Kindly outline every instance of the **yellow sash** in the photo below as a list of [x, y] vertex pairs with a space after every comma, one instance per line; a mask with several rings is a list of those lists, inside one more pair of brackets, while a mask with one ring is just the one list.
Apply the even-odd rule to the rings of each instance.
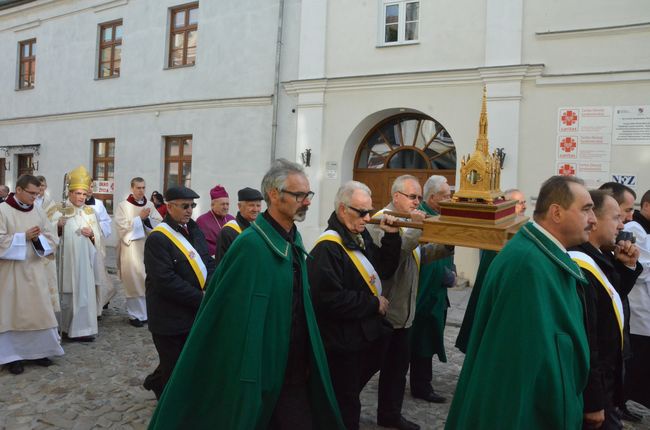
[[204, 289], [206, 281], [207, 271], [202, 261], [197, 262], [201, 257], [197, 255], [197, 253], [188, 241], [182, 236], [179, 239], [180, 234], [172, 230], [167, 224], [163, 222], [158, 225], [153, 231], [158, 231], [165, 235], [183, 254], [187, 259], [191, 266], [200, 284], [201, 289]]
[[[418, 245], [412, 252], [417, 267], [419, 272], [420, 267], [421, 253], [420, 245]], [[373, 218], [377, 218], [381, 215], [383, 215], [383, 213], [386, 209], [385, 208], [376, 212], [372, 217]], [[400, 227], [399, 229], [400, 235], [402, 235], [405, 229], [404, 227]]]
[[588, 255], [581, 252], [571, 251], [569, 253], [578, 266], [592, 274], [600, 283], [610, 297], [619, 328], [619, 330], [621, 337], [621, 347], [622, 349], [624, 340], [623, 335], [623, 325], [624, 327], [622, 304], [621, 300], [617, 292], [597, 265]]
[[[370, 274], [368, 270], [361, 261], [356, 252], [345, 247], [341, 238], [335, 231], [328, 230], [319, 237], [315, 245], [324, 241], [331, 241], [340, 245], [351, 260], [356, 268], [363, 278], [373, 295], [378, 296], [381, 294], [381, 282], [377, 273]], [[369, 260], [361, 253], [361, 255], [366, 260], [368, 265], [372, 266]], [[378, 291], [377, 285], [379, 289]]]
[[234, 230], [239, 234], [243, 233], [242, 232], [242, 230], [236, 220], [231, 220], [225, 224], [223, 228], [228, 227], [232, 228]]

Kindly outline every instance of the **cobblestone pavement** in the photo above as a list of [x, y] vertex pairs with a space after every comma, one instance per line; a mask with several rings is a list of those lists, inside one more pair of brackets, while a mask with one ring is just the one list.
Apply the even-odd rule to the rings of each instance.
[[[129, 325], [124, 310], [124, 299], [121, 294], [114, 298], [99, 324], [99, 335], [94, 343], [64, 343], [65, 355], [54, 359], [55, 364], [48, 368], [26, 365], [24, 374], [16, 376], [5, 370], [0, 371], [0, 429], [91, 429], [96, 428], [145, 429], [156, 404], [154, 395], [141, 387], [142, 380], [157, 364], [157, 355], [147, 328], [135, 328]], [[449, 363], [434, 363], [434, 385], [437, 391], [451, 399], [464, 356], [453, 347], [464, 304], [468, 294], [467, 290], [460, 289], [451, 292], [452, 307], [446, 337]], [[443, 429], [449, 404], [435, 405], [411, 398], [407, 387], [403, 411], [405, 416], [421, 424], [423, 429]], [[371, 380], [362, 395], [362, 430], [381, 429], [375, 424], [377, 391], [377, 376]], [[644, 423], [627, 429], [650, 429], [650, 411], [644, 410]]]

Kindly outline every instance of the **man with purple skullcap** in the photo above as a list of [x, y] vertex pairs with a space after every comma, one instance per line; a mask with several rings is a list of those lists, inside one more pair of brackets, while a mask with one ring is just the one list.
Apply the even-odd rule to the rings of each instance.
[[229, 207], [229, 197], [225, 188], [221, 185], [217, 185], [210, 190], [211, 202], [210, 210], [198, 217], [196, 221], [199, 227], [205, 236], [207, 241], [210, 255], [214, 256], [219, 235], [222, 229], [227, 222], [236, 219], [228, 213]]

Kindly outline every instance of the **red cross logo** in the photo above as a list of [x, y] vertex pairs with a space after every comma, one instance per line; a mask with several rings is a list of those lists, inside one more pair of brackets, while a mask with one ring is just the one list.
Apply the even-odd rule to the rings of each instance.
[[572, 165], [568, 164], [565, 164], [560, 166], [559, 171], [559, 175], [566, 176], [575, 176], [575, 170]]
[[560, 147], [564, 152], [569, 153], [573, 152], [577, 146], [577, 142], [571, 137], [566, 137], [560, 141]]
[[562, 123], [567, 126], [570, 126], [576, 123], [578, 119], [577, 113], [571, 110], [568, 110], [563, 112], [561, 119]]

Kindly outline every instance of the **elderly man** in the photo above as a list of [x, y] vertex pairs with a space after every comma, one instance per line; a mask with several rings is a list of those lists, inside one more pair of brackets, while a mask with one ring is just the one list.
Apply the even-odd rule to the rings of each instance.
[[[410, 384], [412, 396], [433, 403], [444, 403], [446, 399], [434, 391], [432, 384], [432, 357], [437, 354], [441, 362], [447, 362], [444, 345], [444, 331], [449, 303], [447, 289], [454, 286], [455, 280], [453, 257], [449, 256], [421, 266], [420, 276], [415, 315], [410, 333], [411, 350], [410, 369]], [[423, 188], [424, 200], [418, 208], [430, 216], [440, 215], [440, 202], [451, 198], [451, 190], [446, 178], [442, 176], [434, 175], [427, 180]]]
[[382, 280], [390, 278], [396, 270], [401, 250], [401, 241], [398, 228], [388, 225], [394, 221], [394, 217], [387, 216], [379, 226], [385, 233], [381, 241], [381, 247], [375, 245], [366, 229], [372, 209], [371, 190], [361, 182], [349, 181], [336, 192], [335, 210], [329, 218], [327, 230], [321, 235], [311, 253], [313, 258], [307, 259], [307, 267], [314, 305], [328, 360], [332, 382], [345, 425], [348, 430], [359, 429], [360, 405], [359, 394], [368, 381], [380, 368], [392, 327], [384, 318], [389, 305], [388, 300], [382, 296]]
[[214, 260], [209, 255], [205, 238], [203, 234], [191, 217], [193, 209], [196, 205], [193, 200], [199, 197], [192, 189], [180, 186], [167, 189], [165, 196], [168, 209], [166, 217], [153, 231], [145, 241], [144, 254], [146, 301], [148, 316], [148, 324], [159, 358], [159, 365], [145, 380], [143, 386], [154, 393], [159, 399], [173, 371], [188, 336], [203, 297], [203, 291], [215, 268]]
[[[606, 430], [619, 430], [623, 428], [616, 406], [622, 402], [623, 384], [623, 312], [621, 299], [629, 293], [642, 270], [641, 265], [637, 263], [639, 251], [630, 241], [620, 241], [616, 243], [617, 234], [623, 229], [622, 216], [618, 204], [608, 191], [592, 190], [590, 195], [594, 203], [594, 210], [596, 221], [589, 236], [589, 241], [571, 249], [570, 255], [579, 266], [590, 284], [585, 288], [585, 313], [590, 351], [590, 365], [588, 382], [584, 392], [584, 427]], [[614, 252], [605, 248], [617, 245]]]
[[589, 350], [583, 317], [582, 296], [587, 282], [579, 267], [568, 255], [566, 248], [585, 243], [595, 222], [592, 200], [582, 181], [574, 177], [554, 176], [544, 182], [539, 192], [533, 222], [525, 224], [496, 257], [489, 268], [478, 303], [471, 338], [445, 428], [449, 430], [464, 429], [538, 430], [559, 429], [579, 429], [582, 425], [582, 392], [586, 384], [589, 366]]
[[211, 202], [210, 210], [198, 217], [196, 222], [203, 233], [207, 241], [209, 251], [211, 256], [215, 256], [218, 238], [223, 227], [230, 221], [236, 219], [228, 213], [229, 209], [229, 196], [225, 188], [220, 185], [216, 185], [213, 189], [210, 190]]
[[118, 244], [119, 260], [119, 270], [126, 297], [126, 309], [129, 316], [129, 323], [135, 327], [141, 327], [148, 320], [145, 293], [145, 279], [144, 256], [145, 241], [151, 232], [162, 220], [160, 213], [156, 210], [154, 204], [145, 198], [146, 186], [144, 179], [140, 177], [136, 177], [131, 180], [131, 193], [125, 201], [120, 202], [115, 213], [115, 221], [120, 239]]
[[325, 354], [311, 303], [305, 263], [306, 253], [294, 222], [304, 220], [313, 195], [301, 166], [285, 160], [277, 160], [263, 178], [261, 187], [268, 209], [237, 239], [223, 259], [208, 289], [182, 357], [151, 421], [150, 429], [205, 428], [244, 429], [344, 429], [332, 388]]
[[[403, 417], [401, 412], [410, 357], [409, 331], [414, 319], [419, 278], [420, 264], [427, 264], [435, 259], [447, 257], [452, 253], [442, 245], [430, 244], [420, 247], [419, 240], [422, 233], [421, 229], [406, 228], [401, 230], [402, 241], [398, 267], [393, 276], [384, 282], [382, 295], [388, 299], [390, 303], [386, 318], [393, 327], [384, 361], [381, 367], [379, 382], [377, 421], [380, 426], [411, 430], [418, 430], [419, 426]], [[381, 217], [386, 210], [410, 214], [411, 221], [422, 222], [427, 214], [417, 209], [422, 199], [422, 190], [417, 178], [410, 175], [402, 175], [395, 180], [391, 188], [392, 202], [374, 216]], [[377, 246], [381, 246], [381, 241], [386, 232], [377, 225], [368, 225], [368, 230]]]
[[218, 264], [232, 244], [242, 231], [249, 227], [251, 222], [255, 221], [261, 210], [261, 203], [263, 196], [259, 191], [252, 188], [247, 187], [238, 191], [238, 211], [236, 219], [227, 222], [221, 231], [218, 238], [215, 259], [216, 263]]
[[49, 219], [61, 229], [62, 252], [58, 253], [57, 267], [61, 301], [61, 332], [71, 340], [84, 341], [93, 341], [98, 331], [97, 320], [103, 304], [101, 300], [102, 291], [109, 291], [113, 286], [105, 283], [107, 278], [101, 251], [102, 235], [96, 215], [92, 207], [86, 206], [85, 202], [92, 180], [87, 171], [82, 165], [68, 173], [68, 200], [65, 206], [58, 206]]
[[37, 365], [47, 366], [52, 363], [48, 357], [63, 355], [54, 310], [51, 304], [47, 270], [42, 260], [54, 258], [53, 252], [59, 241], [44, 213], [33, 206], [39, 191], [40, 182], [35, 176], [23, 175], [17, 181], [15, 194], [10, 194], [5, 203], [0, 205], [0, 286], [0, 364], [6, 364], [11, 373], [19, 374], [24, 371], [23, 360], [33, 360]]
[[625, 390], [631, 400], [638, 402], [646, 407], [650, 407], [650, 367], [647, 363], [650, 363], [650, 190], [644, 193], [641, 199], [640, 210], [635, 210], [633, 214], [633, 220], [625, 224], [624, 230], [633, 234], [636, 238], [636, 243], [640, 250], [639, 262], [642, 266], [643, 270], [629, 296], [629, 302], [631, 310], [630, 319], [630, 345], [633, 353], [626, 370]]
[[[465, 312], [464, 316], [455, 345], [462, 353], [466, 352], [473, 323], [477, 304], [485, 277], [490, 265], [496, 256], [498, 252], [489, 250], [480, 250], [480, 261], [475, 280]], [[516, 200], [515, 211], [517, 216], [521, 216], [525, 215], [526, 205], [525, 197], [521, 191], [517, 189], [509, 189], [504, 192], [506, 200]]]
[[8, 196], [10, 192], [10, 190], [8, 186], [4, 185], [0, 185], [0, 203], [4, 202], [5, 200]]

